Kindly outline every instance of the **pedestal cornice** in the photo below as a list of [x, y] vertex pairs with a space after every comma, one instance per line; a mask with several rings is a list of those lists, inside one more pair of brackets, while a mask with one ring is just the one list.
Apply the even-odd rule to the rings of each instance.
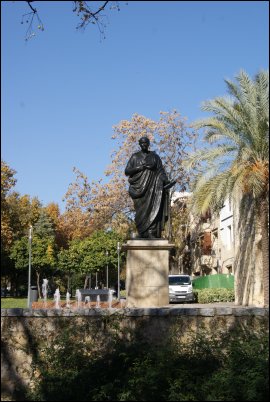
[[122, 250], [154, 250], [152, 249], [161, 250], [169, 250], [174, 249], [175, 245], [164, 239], [139, 239], [135, 240], [128, 240], [127, 243], [122, 245]]

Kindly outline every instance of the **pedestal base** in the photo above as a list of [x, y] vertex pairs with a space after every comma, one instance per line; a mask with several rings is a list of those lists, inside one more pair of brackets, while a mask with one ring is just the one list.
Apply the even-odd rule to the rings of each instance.
[[169, 252], [174, 246], [173, 244], [169, 244], [168, 240], [130, 240], [122, 246], [122, 249], [127, 250], [127, 264], [126, 281], [127, 303], [127, 307], [161, 307], [169, 304], [169, 288], [168, 283], [169, 261]]

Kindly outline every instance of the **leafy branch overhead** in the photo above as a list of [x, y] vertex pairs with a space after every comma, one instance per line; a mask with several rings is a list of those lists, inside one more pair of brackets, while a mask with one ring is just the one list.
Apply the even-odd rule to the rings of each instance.
[[[100, 33], [101, 38], [105, 40], [105, 32], [107, 20], [107, 16], [104, 12], [106, 8], [110, 10], [115, 10], [120, 11], [119, 2], [115, 1], [94, 2], [94, 1], [89, 2], [85, 1], [73, 1], [73, 7], [72, 11], [81, 19], [76, 28], [79, 29], [84, 29], [90, 24], [96, 25]], [[39, 15], [37, 8], [32, 5], [32, 3], [36, 3], [36, 1], [26, 1], [30, 9], [30, 12], [23, 14], [21, 24], [26, 24], [27, 28], [25, 36], [26, 41], [36, 36], [36, 28], [41, 31], [44, 31], [44, 25]], [[91, 6], [88, 4], [91, 3]], [[126, 5], [129, 3], [125, 3]]]

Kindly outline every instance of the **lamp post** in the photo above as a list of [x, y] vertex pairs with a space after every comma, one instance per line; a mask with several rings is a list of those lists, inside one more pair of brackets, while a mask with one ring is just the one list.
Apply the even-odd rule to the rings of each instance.
[[31, 306], [31, 299], [30, 295], [31, 291], [31, 253], [32, 235], [32, 227], [30, 224], [29, 235], [29, 263], [28, 280], [28, 307], [30, 310]]
[[121, 249], [119, 241], [117, 244], [118, 263], [118, 278], [117, 285], [118, 283], [117, 290], [117, 299], [120, 300], [120, 251]]
[[106, 251], [106, 288], [109, 289], [108, 282], [108, 254], [109, 254], [107, 249]]

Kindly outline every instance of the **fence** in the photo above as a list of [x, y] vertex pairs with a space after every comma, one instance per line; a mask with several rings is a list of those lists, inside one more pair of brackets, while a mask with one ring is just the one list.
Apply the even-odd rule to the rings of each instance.
[[234, 289], [234, 276], [229, 274], [216, 274], [214, 275], [209, 275], [196, 278], [192, 280], [193, 287], [194, 289], [215, 288], [221, 288]]

